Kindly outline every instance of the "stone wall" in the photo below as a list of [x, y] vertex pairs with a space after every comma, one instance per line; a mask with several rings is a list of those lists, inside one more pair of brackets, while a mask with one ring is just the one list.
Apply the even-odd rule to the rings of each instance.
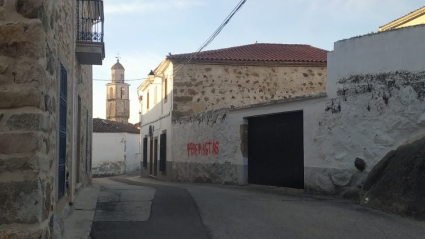
[[173, 89], [174, 104], [173, 108], [175, 117], [186, 116], [202, 112], [207, 110], [218, 109], [225, 107], [233, 106], [237, 107], [255, 104], [307, 95], [313, 95], [325, 92], [326, 79], [327, 75], [326, 66], [263, 66], [196, 64], [187, 64], [175, 73]]
[[[57, 222], [53, 214], [64, 216], [63, 211], [75, 192], [74, 175], [75, 159], [83, 160], [82, 156], [75, 155], [77, 143], [81, 144], [81, 152], [86, 152], [86, 116], [82, 113], [81, 138], [76, 139], [76, 110], [77, 95], [81, 96], [82, 108], [92, 113], [91, 93], [92, 89], [91, 67], [79, 65], [75, 58], [75, 1], [55, 0], [0, 0], [0, 197], [0, 235], [6, 238], [45, 238], [60, 236], [62, 232], [53, 230]], [[68, 73], [67, 160], [67, 171], [70, 172], [69, 187], [65, 196], [60, 201], [57, 194], [58, 150], [58, 118], [60, 63], [65, 67]], [[90, 176], [82, 172], [82, 186], [90, 181]], [[89, 117], [89, 136], [91, 132], [91, 117]]]

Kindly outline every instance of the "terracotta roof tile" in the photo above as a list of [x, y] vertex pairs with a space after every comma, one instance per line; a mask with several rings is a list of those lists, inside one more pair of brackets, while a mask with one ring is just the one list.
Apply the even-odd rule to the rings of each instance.
[[93, 121], [93, 132], [96, 133], [127, 133], [138, 134], [141, 132], [140, 131], [137, 127], [132, 124], [128, 124], [116, 122], [98, 118], [94, 118]]
[[[281, 62], [327, 62], [327, 55], [328, 51], [310, 46], [311, 45], [285, 44], [276, 44], [257, 43], [253, 44], [215, 50], [204, 51], [194, 55], [191, 61], [258, 61]], [[171, 60], [185, 60], [190, 58], [195, 53], [187, 53], [185, 54], [168, 55], [167, 58]]]

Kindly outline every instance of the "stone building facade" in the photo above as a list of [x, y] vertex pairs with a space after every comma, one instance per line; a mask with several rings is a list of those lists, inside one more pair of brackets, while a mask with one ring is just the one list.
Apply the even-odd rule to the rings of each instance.
[[62, 219], [70, 212], [70, 204], [79, 190], [91, 182], [92, 87], [92, 65], [101, 63], [104, 56], [104, 46], [100, 33], [82, 31], [82, 14], [90, 14], [93, 21], [87, 24], [91, 26], [103, 23], [103, 1], [91, 1], [92, 6], [84, 5], [79, 1], [51, 0], [0, 0], [0, 7], [0, 229], [0, 238], [60, 238], [63, 233]]
[[[247, 184], [247, 162], [241, 151], [236, 151], [237, 145], [241, 144], [241, 137], [247, 137], [243, 132], [243, 122], [236, 125], [228, 121], [226, 112], [231, 109], [269, 105], [284, 101], [291, 101], [306, 97], [307, 98], [324, 97], [327, 76], [326, 61], [327, 51], [306, 45], [270, 44], [252, 44], [248, 45], [202, 52], [197, 54], [170, 55], [149, 75], [147, 80], [139, 87], [142, 108], [141, 113], [142, 173], [169, 180], [241, 184]], [[221, 127], [218, 131], [214, 127]]]
[[125, 69], [119, 61], [119, 58], [116, 63], [112, 66], [111, 70], [112, 76], [112, 82], [107, 84], [107, 103], [106, 108], [107, 110], [106, 114], [108, 120], [115, 121], [122, 123], [128, 123], [130, 115], [129, 84], [125, 83]]

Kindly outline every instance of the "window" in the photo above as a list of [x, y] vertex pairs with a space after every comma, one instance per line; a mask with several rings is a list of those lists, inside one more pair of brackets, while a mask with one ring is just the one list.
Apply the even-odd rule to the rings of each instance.
[[121, 82], [124, 82], [124, 74], [121, 74]]
[[147, 100], [147, 110], [149, 110], [149, 97], [150, 99], [149, 94], [149, 90], [147, 93], [147, 98], [146, 96]]
[[123, 88], [121, 88], [121, 99], [125, 99], [125, 89]]
[[109, 97], [110, 99], [114, 98], [113, 95], [113, 89], [111, 86], [109, 90], [110, 91], [109, 95], [110, 93]]
[[167, 102], [168, 94], [168, 78], [165, 78], [164, 83], [164, 103]]
[[157, 103], [157, 97], [158, 99], [157, 94], [158, 89], [157, 91], [157, 86], [155, 86], [154, 93], [154, 105], [158, 104]]

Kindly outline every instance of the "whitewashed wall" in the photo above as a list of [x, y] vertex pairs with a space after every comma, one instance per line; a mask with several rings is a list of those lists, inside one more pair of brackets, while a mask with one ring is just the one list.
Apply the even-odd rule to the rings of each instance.
[[[341, 193], [341, 187], [350, 187], [353, 192], [362, 184], [367, 174], [380, 159], [391, 150], [395, 149], [404, 142], [425, 133], [425, 106], [424, 102], [425, 88], [425, 46], [423, 42], [425, 35], [425, 26], [417, 26], [364, 36], [336, 42], [334, 51], [330, 52], [328, 56], [328, 72], [327, 91], [329, 98], [326, 103], [326, 110], [322, 112], [319, 121], [321, 126], [316, 133], [316, 142], [319, 148], [318, 155], [309, 174], [308, 186], [316, 190], [332, 193]], [[364, 159], [367, 164], [366, 173], [360, 173], [354, 166], [354, 161], [358, 157]]]
[[[226, 109], [203, 113], [190, 117], [186, 117], [173, 123], [173, 175], [175, 180], [180, 181], [207, 182], [244, 185], [248, 183], [248, 157], [243, 152], [242, 134], [241, 130], [244, 130], [243, 125], [248, 124], [248, 118], [254, 116], [273, 114], [296, 111], [303, 111], [304, 119], [304, 130], [305, 166], [309, 167], [317, 161], [317, 152], [318, 150], [314, 134], [319, 127], [318, 118], [326, 105], [326, 99], [324, 95], [313, 97], [304, 97], [283, 101], [279, 103], [234, 109]], [[200, 144], [206, 147], [208, 152], [203, 149], [201, 151], [193, 149], [191, 144]], [[210, 142], [214, 144], [218, 142], [218, 153], [210, 146]]]
[[[175, 180], [243, 184], [247, 183], [247, 158], [242, 156], [240, 126], [247, 123], [246, 118], [250, 116], [297, 110], [304, 110], [304, 126], [305, 188], [308, 190], [339, 194], [348, 197], [356, 196], [368, 173], [377, 162], [387, 153], [405, 142], [425, 133], [425, 45], [422, 41], [425, 37], [425, 26], [417, 26], [382, 33], [353, 38], [335, 43], [335, 50], [329, 53], [328, 65], [327, 98], [307, 99], [271, 105], [202, 113], [181, 119], [173, 123], [173, 171]], [[217, 155], [206, 153], [195, 155], [188, 153], [188, 143], [203, 144], [213, 141], [219, 142], [219, 151]], [[357, 157], [364, 159], [367, 165], [365, 172], [360, 172], [353, 164]]]
[[334, 50], [328, 54], [328, 66], [327, 93], [330, 98], [335, 98], [337, 95], [338, 81], [343, 78], [353, 75], [364, 74], [373, 74], [394, 71], [423, 71], [425, 66], [424, 61], [425, 44], [422, 43], [425, 36], [425, 25], [419, 25], [417, 26], [382, 32], [377, 34], [372, 34], [339, 41], [334, 44]]
[[93, 144], [92, 167], [92, 172], [94, 176], [104, 176], [119, 175], [131, 172], [140, 169], [138, 156], [139, 142], [139, 138], [137, 134], [121, 133], [93, 133]]
[[140, 170], [140, 162], [139, 141], [139, 135], [137, 134], [130, 134], [126, 133], [126, 171], [127, 173], [136, 171]]
[[[165, 132], [167, 136], [166, 158], [167, 162], [167, 172], [159, 172], [159, 164], [158, 162], [157, 177], [163, 179], [170, 179], [172, 174], [170, 162], [171, 158], [171, 133], [172, 135], [171, 126], [171, 117], [173, 105], [173, 64], [169, 63], [166, 67], [155, 72], [156, 77], [153, 80], [141, 93], [143, 99], [141, 102], [141, 121], [140, 142], [143, 144], [143, 140], [149, 133], [149, 128], [151, 125], [154, 129], [152, 137], [154, 138], [158, 137], [158, 145], [159, 143], [159, 135]], [[141, 168], [141, 175], [149, 175], [150, 164], [148, 159], [148, 164], [147, 168]], [[168, 80], [167, 91], [165, 91], [164, 83], [164, 79]], [[149, 91], [149, 110], [147, 107], [147, 103], [148, 99], [147, 94]], [[148, 150], [148, 158], [154, 153]], [[139, 157], [139, 163], [141, 166], [142, 155]], [[148, 149], [150, 149], [150, 141], [148, 137]], [[166, 94], [168, 100], [164, 100]], [[143, 152], [142, 144], [140, 152]], [[159, 156], [159, 144], [158, 146], [158, 158]]]

